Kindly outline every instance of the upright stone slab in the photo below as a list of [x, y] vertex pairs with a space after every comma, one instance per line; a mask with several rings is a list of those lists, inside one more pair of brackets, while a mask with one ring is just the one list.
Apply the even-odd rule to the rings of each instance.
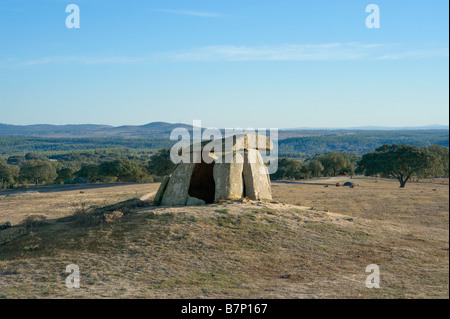
[[165, 206], [186, 205], [190, 183], [191, 176], [195, 166], [195, 163], [187, 163], [185, 164], [181, 164], [174, 170], [172, 174], [165, 190], [161, 201], [161, 205]]
[[167, 187], [168, 183], [170, 179], [170, 176], [166, 176], [161, 183], [161, 184], [155, 196], [153, 203], [154, 206], [158, 206], [160, 205], [165, 191]]
[[235, 159], [233, 163], [225, 163], [225, 156], [222, 157], [222, 163], [216, 162], [214, 166], [213, 173], [215, 184], [215, 202], [223, 199], [238, 199], [242, 198], [243, 194], [243, 177], [242, 177], [244, 161], [243, 156], [239, 154], [235, 154]]
[[266, 166], [263, 161], [261, 154], [257, 150], [253, 149], [249, 149], [244, 152], [244, 160], [243, 173], [245, 189], [245, 195], [253, 200], [257, 200], [266, 199], [271, 200], [272, 198], [270, 180], [268, 170]]

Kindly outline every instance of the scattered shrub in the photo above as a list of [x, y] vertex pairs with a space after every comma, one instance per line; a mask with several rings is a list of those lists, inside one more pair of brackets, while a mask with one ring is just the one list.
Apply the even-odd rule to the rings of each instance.
[[27, 217], [21, 222], [21, 224], [20, 225], [28, 229], [31, 228], [42, 226], [42, 225], [46, 224], [47, 217], [43, 215], [32, 215]]
[[75, 226], [91, 226], [100, 224], [101, 220], [101, 216], [94, 214], [92, 210], [87, 207], [86, 203], [81, 203], [80, 207], [76, 209], [73, 215], [72, 216], [72, 220]]
[[4, 230], [12, 227], [12, 226], [10, 222], [6, 222], [1, 225], [0, 226], [0, 230]]
[[119, 220], [123, 217], [123, 213], [119, 211], [115, 211], [111, 213], [106, 213], [103, 215], [103, 219], [102, 221], [107, 223], [112, 222]]

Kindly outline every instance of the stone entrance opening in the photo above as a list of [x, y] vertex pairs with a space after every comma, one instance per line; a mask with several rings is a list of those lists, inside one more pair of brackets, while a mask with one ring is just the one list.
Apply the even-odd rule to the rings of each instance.
[[188, 192], [189, 196], [197, 198], [203, 200], [208, 204], [213, 203], [215, 198], [215, 183], [213, 173], [214, 166], [214, 162], [210, 164], [203, 162], [195, 165], [191, 178]]

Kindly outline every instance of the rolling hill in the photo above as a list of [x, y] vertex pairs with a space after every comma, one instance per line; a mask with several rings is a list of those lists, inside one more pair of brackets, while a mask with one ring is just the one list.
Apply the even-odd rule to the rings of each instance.
[[[176, 142], [169, 140], [170, 133], [176, 128], [192, 129], [191, 125], [179, 123], [152, 122], [148, 124], [137, 126], [128, 125], [115, 127], [106, 125], [85, 124], [81, 125], [33, 125], [25, 126], [0, 124], [0, 156], [4, 156], [32, 152], [54, 152], [111, 148], [148, 149], [156, 150], [166, 147], [170, 147]], [[374, 150], [384, 144], [408, 144], [418, 146], [429, 146], [433, 144], [449, 147], [449, 129], [434, 129], [382, 129], [378, 130], [358, 129], [302, 129], [280, 130], [278, 134], [279, 146], [278, 150], [281, 157], [296, 157], [334, 151], [345, 151], [361, 155]]]
[[153, 122], [148, 124], [137, 126], [128, 125], [115, 127], [107, 125], [86, 124], [74, 125], [51, 125], [47, 124], [29, 125], [18, 125], [0, 124], [0, 135], [7, 136], [22, 136], [45, 137], [64, 137], [71, 138], [94, 137], [106, 137], [135, 138], [139, 137], [144, 138], [168, 138], [172, 130], [179, 127], [191, 130], [192, 126], [180, 123], [174, 124], [162, 122]]

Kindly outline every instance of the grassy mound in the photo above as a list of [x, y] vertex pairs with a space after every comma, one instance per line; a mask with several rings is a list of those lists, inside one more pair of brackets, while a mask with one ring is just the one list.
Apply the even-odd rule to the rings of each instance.
[[[357, 298], [448, 297], [448, 243], [435, 239], [445, 249], [437, 250], [428, 241], [393, 223], [346, 216], [300, 206], [275, 203], [243, 202], [228, 202], [198, 207], [142, 207], [139, 203], [110, 206], [105, 209], [84, 212], [83, 218], [72, 216], [45, 222], [30, 228], [27, 235], [0, 247], [0, 297], [43, 298], [230, 298]], [[366, 266], [374, 263], [380, 265], [382, 289], [365, 288]], [[71, 263], [80, 267], [81, 289], [69, 289], [65, 287], [66, 267]], [[86, 219], [91, 221], [93, 215], [96, 222], [79, 222]], [[438, 265], [424, 268], [423, 265]], [[113, 214], [109, 220], [104, 217]], [[447, 255], [447, 263], [442, 263]]]

